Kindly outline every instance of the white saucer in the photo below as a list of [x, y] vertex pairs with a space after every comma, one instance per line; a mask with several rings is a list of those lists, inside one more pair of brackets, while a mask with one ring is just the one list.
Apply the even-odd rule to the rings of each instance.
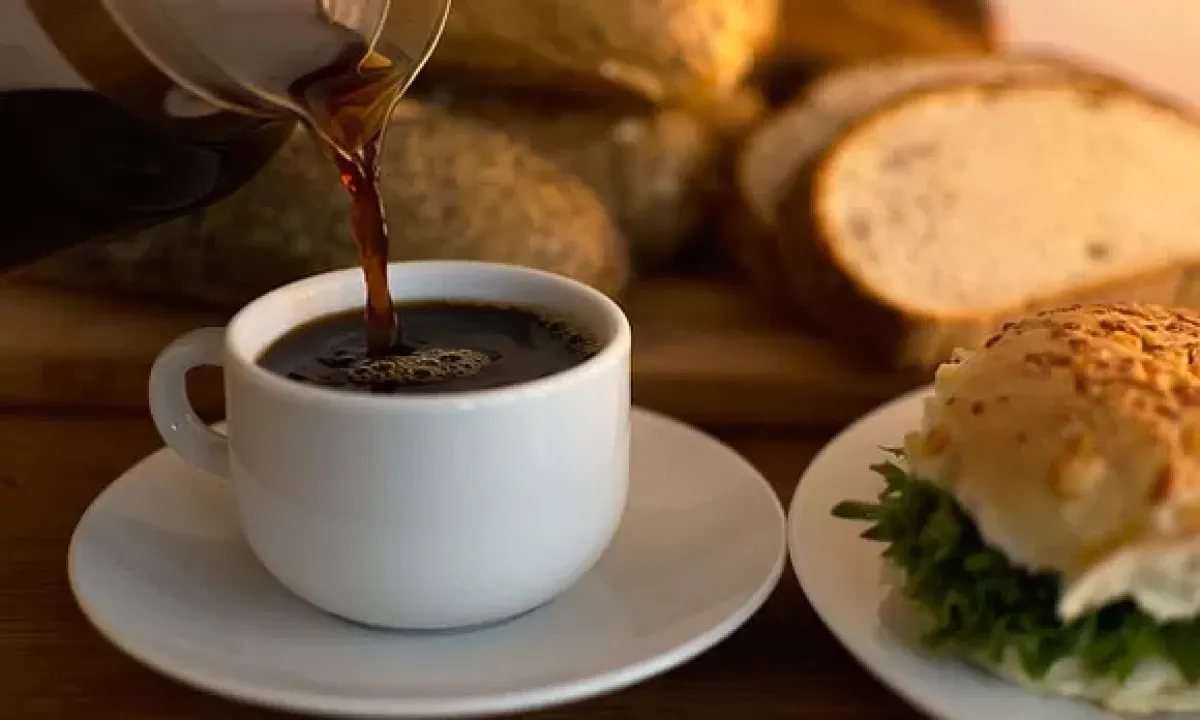
[[771, 488], [745, 460], [708, 436], [668, 418], [637, 409], [633, 412], [630, 502], [612, 546], [596, 567], [565, 595], [520, 618], [485, 629], [447, 633], [398, 633], [361, 628], [331, 617], [294, 598], [259, 566], [237, 529], [229, 488], [223, 481], [185, 467], [171, 451], [158, 451], [131, 469], [98, 497], [80, 521], [69, 550], [68, 568], [75, 597], [92, 624], [118, 648], [161, 673], [198, 688], [239, 700], [291, 711], [331, 716], [388, 717], [492, 715], [549, 706], [620, 689], [678, 666], [724, 639], [751, 617], [775, 587], [782, 570], [786, 543], [783, 512]]
[[905, 433], [919, 426], [923, 399], [930, 391], [923, 387], [878, 408], [842, 432], [818, 454], [803, 475], [792, 500], [789, 515], [790, 558], [803, 590], [820, 618], [852, 655], [882, 682], [921, 710], [943, 720], [1111, 720], [1114, 716], [1094, 706], [1070, 700], [1031, 693], [968, 664], [930, 656], [915, 640], [914, 618], [884, 601], [887, 591], [881, 582], [883, 545], [858, 537], [867, 524], [832, 518], [829, 510], [843, 499], [875, 501], [883, 480], [867, 467], [888, 457], [879, 447], [896, 447]]

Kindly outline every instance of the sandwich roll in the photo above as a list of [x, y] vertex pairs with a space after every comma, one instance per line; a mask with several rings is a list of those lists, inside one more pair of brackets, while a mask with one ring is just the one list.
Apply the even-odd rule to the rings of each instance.
[[1068, 620], [1127, 594], [1149, 615], [1166, 621], [1200, 613], [1200, 374], [1200, 315], [1145, 305], [1066, 306], [1006, 325], [975, 354], [963, 354], [937, 371], [934, 396], [927, 401], [924, 429], [906, 438], [906, 453], [916, 474], [939, 480], [973, 518], [981, 534], [1020, 568], [1059, 572], [1067, 580], [1058, 611]]
[[931, 647], [974, 662], [1034, 690], [1083, 698], [1125, 714], [1200, 710], [1200, 312], [1142, 304], [1092, 304], [1058, 307], [1005, 324], [976, 349], [958, 352], [938, 370], [919, 425], [901, 439], [893, 460], [871, 466], [886, 481], [875, 503], [846, 501], [832, 510], [837, 517], [873, 523], [862, 537], [887, 544], [889, 580], [925, 621], [924, 641]]

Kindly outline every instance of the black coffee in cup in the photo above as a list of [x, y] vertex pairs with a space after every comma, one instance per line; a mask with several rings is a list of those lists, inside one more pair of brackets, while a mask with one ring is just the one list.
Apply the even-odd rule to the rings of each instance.
[[556, 374], [582, 363], [600, 349], [593, 333], [548, 311], [519, 305], [453, 300], [409, 302], [396, 306], [404, 319], [403, 336], [391, 352], [377, 355], [368, 352], [363, 309], [327, 315], [295, 328], [273, 343], [257, 360], [261, 368], [296, 381], [334, 389], [376, 393], [409, 394], [447, 393], [490, 389], [514, 385]]

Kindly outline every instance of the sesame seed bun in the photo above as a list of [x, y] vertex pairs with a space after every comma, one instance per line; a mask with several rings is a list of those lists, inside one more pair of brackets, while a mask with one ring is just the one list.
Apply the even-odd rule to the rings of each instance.
[[1200, 562], [1200, 313], [1132, 303], [1061, 306], [1005, 325], [976, 351], [963, 353], [939, 369], [922, 428], [905, 439], [912, 470], [945, 486], [972, 517], [983, 537], [1019, 568], [1060, 573], [1065, 580], [1059, 611], [1066, 620], [1125, 595], [1160, 620], [1200, 615], [1200, 576], [1194, 590], [1164, 598], [1160, 578], [1176, 584]]

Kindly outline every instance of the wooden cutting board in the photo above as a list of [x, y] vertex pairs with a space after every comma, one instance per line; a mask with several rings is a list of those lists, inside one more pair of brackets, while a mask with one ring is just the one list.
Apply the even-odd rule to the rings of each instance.
[[[624, 304], [634, 327], [633, 390], [636, 403], [706, 426], [762, 425], [837, 427], [924, 379], [868, 372], [826, 342], [767, 317], [748, 289], [732, 281], [701, 279], [663, 279], [648, 282], [632, 291]], [[0, 408], [30, 407], [108, 410], [145, 410], [147, 373], [156, 353], [175, 336], [194, 327], [223, 323], [223, 316], [9, 282], [0, 286]], [[193, 379], [193, 400], [206, 417], [219, 417], [222, 405], [219, 372], [204, 370]]]

